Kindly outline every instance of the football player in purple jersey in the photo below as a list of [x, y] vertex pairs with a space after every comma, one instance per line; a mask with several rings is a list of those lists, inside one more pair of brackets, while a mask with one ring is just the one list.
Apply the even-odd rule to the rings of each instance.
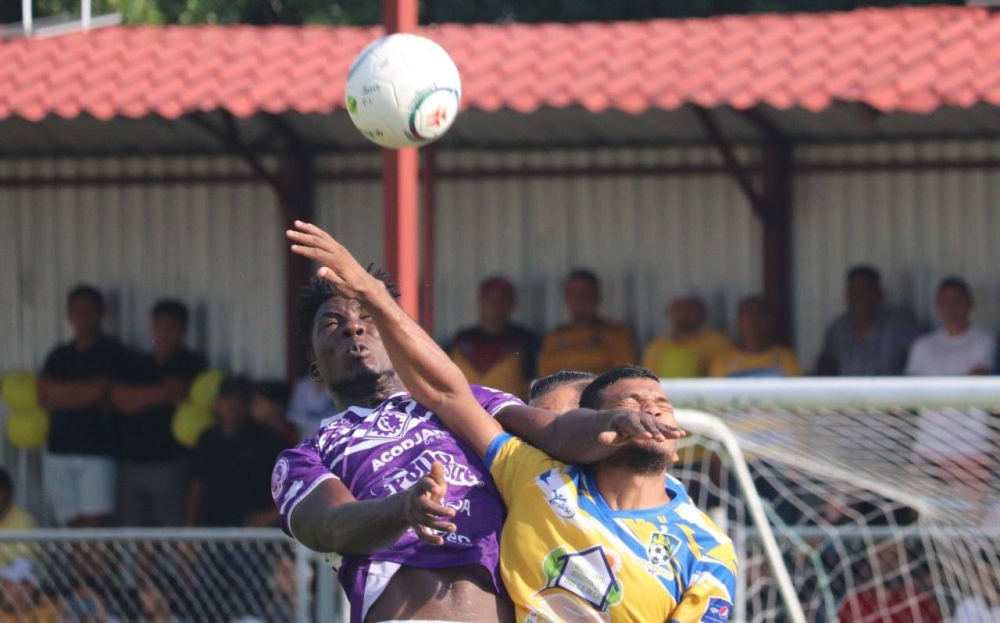
[[[312, 437], [279, 457], [272, 476], [272, 493], [281, 515], [283, 530], [311, 549], [343, 556], [339, 576], [352, 605], [352, 622], [408, 620], [439, 621], [514, 621], [513, 613], [499, 578], [498, 540], [506, 509], [478, 454], [448, 431], [434, 414], [435, 408], [454, 408], [453, 389], [462, 373], [428, 335], [394, 303], [383, 274], [368, 272], [340, 245], [318, 227], [296, 221], [296, 230], [287, 232], [296, 253], [352, 273], [346, 281], [325, 266], [299, 298], [298, 322], [314, 358], [314, 374], [324, 382], [341, 412], [328, 420]], [[560, 416], [527, 406], [509, 394], [464, 384], [462, 398], [475, 401], [502, 423], [517, 420], [518, 433], [553, 456], [579, 463], [594, 462], [612, 454], [620, 443], [636, 437], [663, 440], [683, 434], [645, 413], [623, 410], [597, 411], [577, 409]], [[394, 315], [392, 324], [405, 338], [407, 352], [399, 354], [418, 368], [406, 387], [395, 371], [371, 313]]]

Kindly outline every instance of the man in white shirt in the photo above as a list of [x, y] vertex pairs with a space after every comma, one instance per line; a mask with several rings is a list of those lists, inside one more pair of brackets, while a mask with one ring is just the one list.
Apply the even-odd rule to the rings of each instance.
[[905, 374], [915, 376], [950, 376], [991, 373], [997, 338], [993, 333], [979, 327], [970, 326], [969, 316], [974, 304], [967, 282], [957, 277], [950, 277], [943, 280], [937, 290], [936, 303], [942, 326], [937, 330], [916, 340], [911, 348]]
[[[917, 436], [913, 450], [918, 461], [926, 462], [940, 480], [954, 487], [954, 495], [977, 507], [983, 503], [983, 484], [989, 475], [988, 463], [994, 447], [988, 413], [978, 409], [920, 409]], [[990, 373], [997, 340], [992, 332], [970, 325], [969, 316], [973, 306], [971, 292], [966, 282], [958, 277], [948, 277], [938, 285], [936, 303], [942, 326], [937, 330], [918, 339], [911, 348], [905, 374], [913, 376], [953, 376]]]

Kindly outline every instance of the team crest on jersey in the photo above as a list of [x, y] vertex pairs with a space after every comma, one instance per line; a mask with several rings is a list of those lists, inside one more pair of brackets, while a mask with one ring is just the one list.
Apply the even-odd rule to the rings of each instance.
[[673, 558], [681, 544], [681, 541], [679, 537], [663, 532], [654, 532], [651, 536], [646, 548], [647, 558], [651, 564], [658, 566], [665, 565]]
[[271, 488], [272, 498], [277, 499], [281, 492], [285, 480], [289, 471], [289, 463], [287, 459], [281, 458], [276, 464], [273, 470], [271, 480]]
[[615, 576], [616, 567], [620, 568], [620, 562], [616, 556], [605, 551], [601, 545], [578, 552], [572, 552], [566, 547], [560, 547], [551, 551], [543, 562], [543, 569], [546, 576], [546, 585], [539, 593], [543, 593], [555, 589], [560, 589], [574, 595], [595, 609], [604, 612], [622, 602], [624, 588]]
[[365, 437], [371, 439], [400, 439], [406, 431], [410, 416], [407, 414], [391, 411], [380, 414]]
[[545, 494], [547, 502], [556, 514], [562, 518], [571, 519], [576, 515], [577, 507], [577, 499], [563, 478], [561, 470], [550, 470], [536, 478], [536, 484]]

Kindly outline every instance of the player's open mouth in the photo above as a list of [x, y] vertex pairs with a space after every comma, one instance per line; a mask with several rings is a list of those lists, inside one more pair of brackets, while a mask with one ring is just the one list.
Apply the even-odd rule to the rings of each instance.
[[364, 344], [357, 343], [352, 345], [348, 355], [351, 357], [358, 358], [362, 358], [367, 356], [371, 352], [368, 346]]

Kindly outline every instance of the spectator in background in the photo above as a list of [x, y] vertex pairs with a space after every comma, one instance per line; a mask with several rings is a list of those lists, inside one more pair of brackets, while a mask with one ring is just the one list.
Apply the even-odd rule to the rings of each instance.
[[31, 562], [25, 558], [18, 558], [0, 569], [0, 623], [57, 623], [60, 619], [55, 604], [41, 592], [39, 582], [36, 576]]
[[598, 376], [591, 373], [571, 371], [561, 371], [554, 374], [534, 380], [530, 385], [528, 405], [534, 407], [551, 411], [560, 414], [579, 407], [579, 401], [584, 388]]
[[269, 486], [271, 470], [280, 452], [289, 446], [279, 433], [253, 420], [250, 413], [254, 386], [246, 377], [229, 377], [222, 383], [216, 403], [217, 424], [203, 433], [195, 450], [193, 478], [189, 494], [186, 524], [211, 527], [260, 527], [277, 525], [278, 511], [271, 499]]
[[801, 375], [801, 368], [794, 354], [790, 349], [775, 342], [773, 320], [765, 300], [757, 295], [745, 299], [739, 303], [737, 325], [739, 336], [738, 347], [712, 361], [710, 371], [711, 377], [792, 377]]
[[1000, 574], [994, 561], [996, 557], [996, 552], [991, 552], [987, 549], [982, 549], [976, 556], [976, 563], [975, 572], [972, 576], [973, 584], [973, 594], [958, 603], [955, 610], [953, 623], [1000, 623]]
[[[913, 448], [915, 461], [929, 464], [936, 476], [950, 486], [956, 496], [977, 504], [982, 501], [990, 473], [990, 460], [993, 448], [989, 414], [981, 409], [921, 408], [918, 412], [916, 441]], [[996, 345], [995, 334], [971, 325], [969, 318], [973, 305], [972, 293], [965, 281], [955, 276], [943, 280], [937, 288], [936, 305], [942, 327], [916, 340], [910, 352], [906, 373], [911, 376], [954, 376], [990, 373]]]
[[904, 371], [910, 346], [918, 334], [919, 328], [912, 315], [908, 312], [886, 306], [879, 272], [871, 266], [857, 266], [848, 271], [846, 295], [848, 310], [827, 328], [823, 346], [816, 368], [816, 374], [823, 376], [890, 376], [901, 375]]
[[290, 402], [287, 413], [288, 420], [298, 427], [305, 437], [311, 436], [320, 426], [322, 421], [337, 414], [338, 412], [327, 390], [323, 385], [314, 364], [310, 364], [309, 374], [298, 379], [294, 385]]
[[903, 541], [887, 541], [878, 544], [871, 553], [870, 568], [855, 576], [857, 588], [840, 606], [838, 614], [840, 623], [911, 623], [916, 620], [928, 623], [940, 623], [942, 617], [933, 592], [924, 585], [925, 579], [913, 570], [914, 563], [908, 560]]
[[178, 300], [160, 300], [152, 310], [153, 353], [149, 355], [136, 355], [125, 378], [125, 383], [116, 387], [112, 394], [113, 404], [121, 419], [119, 456], [122, 462], [119, 490], [119, 505], [124, 526], [157, 527], [182, 526], [184, 521], [184, 506], [190, 478], [190, 452], [178, 443], [172, 431], [172, 420], [176, 407], [187, 398], [190, 386], [196, 377], [207, 369], [206, 358], [184, 346], [188, 333], [189, 315], [187, 307]]
[[258, 382], [255, 387], [251, 410], [252, 417], [257, 422], [279, 433], [289, 446], [293, 446], [301, 440], [301, 433], [297, 426], [288, 420], [287, 414], [291, 395], [291, 388], [287, 383], [280, 381]]
[[704, 302], [695, 290], [683, 290], [667, 306], [667, 319], [670, 326], [670, 332], [653, 340], [646, 348], [643, 357], [643, 365], [651, 369], [662, 378], [681, 378], [707, 376], [711, 361], [733, 349], [733, 345], [727, 334], [707, 326], [707, 310]]
[[936, 305], [941, 324], [941, 328], [916, 340], [911, 348], [905, 374], [913, 376], [954, 376], [991, 373], [997, 345], [996, 337], [993, 333], [970, 324], [970, 313], [974, 305], [970, 289], [965, 281], [957, 277], [948, 277], [938, 285], [936, 297]]
[[511, 323], [511, 318], [516, 305], [516, 295], [514, 287], [505, 277], [492, 277], [480, 283], [478, 297], [479, 325], [461, 330], [454, 338], [448, 350], [451, 359], [457, 364], [471, 384], [494, 388], [524, 398], [527, 394], [528, 382], [534, 377], [540, 343], [538, 337], [523, 327]]
[[58, 524], [74, 527], [96, 527], [107, 523], [114, 511], [117, 468], [115, 457], [118, 420], [112, 415], [111, 398], [112, 385], [124, 375], [129, 359], [127, 351], [119, 341], [104, 334], [101, 327], [104, 309], [103, 295], [93, 287], [81, 285], [70, 291], [67, 302], [68, 318], [76, 335], [73, 340], [56, 348], [46, 359], [39, 384], [40, 403], [52, 416], [44, 475], [45, 489]]
[[[0, 468], [0, 532], [28, 530], [36, 529], [36, 523], [32, 517], [15, 504], [15, 493], [12, 479], [9, 472], [4, 468]], [[0, 567], [4, 567], [14, 562], [17, 557], [27, 555], [27, 547], [22, 543], [0, 543]]]
[[598, 374], [617, 366], [635, 362], [635, 346], [630, 330], [624, 326], [598, 316], [597, 310], [600, 300], [600, 285], [597, 277], [593, 272], [583, 269], [573, 269], [565, 282], [564, 299], [570, 318], [569, 322], [558, 327], [547, 335], [543, 343], [538, 372], [542, 376], [553, 374], [561, 370], [576, 370]]

